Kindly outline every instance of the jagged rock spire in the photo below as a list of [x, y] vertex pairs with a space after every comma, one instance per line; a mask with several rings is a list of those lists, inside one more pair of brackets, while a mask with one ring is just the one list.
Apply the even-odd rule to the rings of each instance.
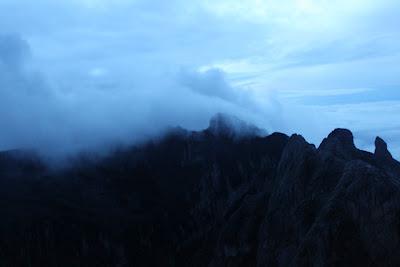
[[375, 140], [375, 156], [379, 159], [392, 159], [392, 156], [388, 149], [387, 144], [383, 139], [378, 136]]

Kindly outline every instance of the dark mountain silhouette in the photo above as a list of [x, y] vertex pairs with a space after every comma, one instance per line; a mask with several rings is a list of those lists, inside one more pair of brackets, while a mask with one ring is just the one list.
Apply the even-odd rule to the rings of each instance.
[[335, 129], [317, 148], [299, 135], [287, 136], [278, 132], [265, 136], [263, 130], [220, 114], [213, 118], [208, 129], [200, 132], [190, 132], [180, 128], [173, 129], [162, 138], [144, 144], [115, 151], [105, 158], [94, 160], [84, 157], [77, 158], [70, 167], [58, 170], [49, 168], [34, 154], [14, 151], [0, 152], [0, 266], [400, 266], [400, 163], [393, 159], [384, 141], [377, 137], [375, 154], [356, 149], [352, 133], [344, 129]]

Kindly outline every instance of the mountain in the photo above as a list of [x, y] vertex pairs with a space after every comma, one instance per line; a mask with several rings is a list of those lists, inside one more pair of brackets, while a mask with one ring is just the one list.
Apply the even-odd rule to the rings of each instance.
[[352, 133], [345, 129], [335, 129], [317, 148], [299, 135], [288, 136], [281, 133], [267, 134], [255, 127], [220, 114], [211, 120], [209, 128], [199, 132], [192, 132], [179, 128], [172, 130], [162, 138], [116, 151], [101, 159], [77, 158], [68, 168], [56, 169], [47, 167], [36, 155], [19, 151], [0, 152], [0, 266], [400, 266], [400, 163], [393, 159], [383, 139], [377, 137], [375, 154], [360, 150], [355, 147]]

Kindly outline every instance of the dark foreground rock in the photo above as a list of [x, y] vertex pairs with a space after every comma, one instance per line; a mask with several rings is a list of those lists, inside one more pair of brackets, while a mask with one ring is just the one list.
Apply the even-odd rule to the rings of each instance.
[[212, 120], [209, 129], [201, 132], [189, 132], [181, 129], [173, 130], [162, 139], [139, 146], [119, 150], [100, 160], [81, 158], [70, 167], [59, 170], [49, 169], [35, 155], [14, 151], [0, 153], [0, 266], [400, 266], [400, 165], [391, 155], [381, 137], [376, 139], [376, 150], [374, 154], [359, 150], [354, 146], [352, 132], [342, 129], [334, 130], [318, 148], [308, 143], [299, 135], [288, 136], [276, 133], [263, 137], [260, 129], [218, 116]]

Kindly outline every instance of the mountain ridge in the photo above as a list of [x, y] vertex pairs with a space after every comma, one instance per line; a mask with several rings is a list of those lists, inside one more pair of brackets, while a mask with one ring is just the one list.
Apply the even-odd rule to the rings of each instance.
[[290, 136], [280, 133], [263, 135], [255, 128], [235, 122], [239, 127], [230, 127], [231, 121], [217, 116], [207, 129], [197, 132], [177, 128], [172, 130], [163, 137], [143, 144], [119, 150], [95, 161], [79, 160], [67, 169], [50, 170], [31, 158], [12, 157], [6, 152], [0, 153], [0, 199], [2, 218], [0, 225], [0, 265], [13, 266], [248, 266], [348, 266], [352, 265], [375, 266], [399, 266], [400, 258], [397, 252], [400, 246], [400, 163], [392, 157], [382, 138], [376, 137], [376, 151], [372, 153], [356, 149], [351, 131], [344, 129], [335, 129], [317, 148], [298, 134]]

